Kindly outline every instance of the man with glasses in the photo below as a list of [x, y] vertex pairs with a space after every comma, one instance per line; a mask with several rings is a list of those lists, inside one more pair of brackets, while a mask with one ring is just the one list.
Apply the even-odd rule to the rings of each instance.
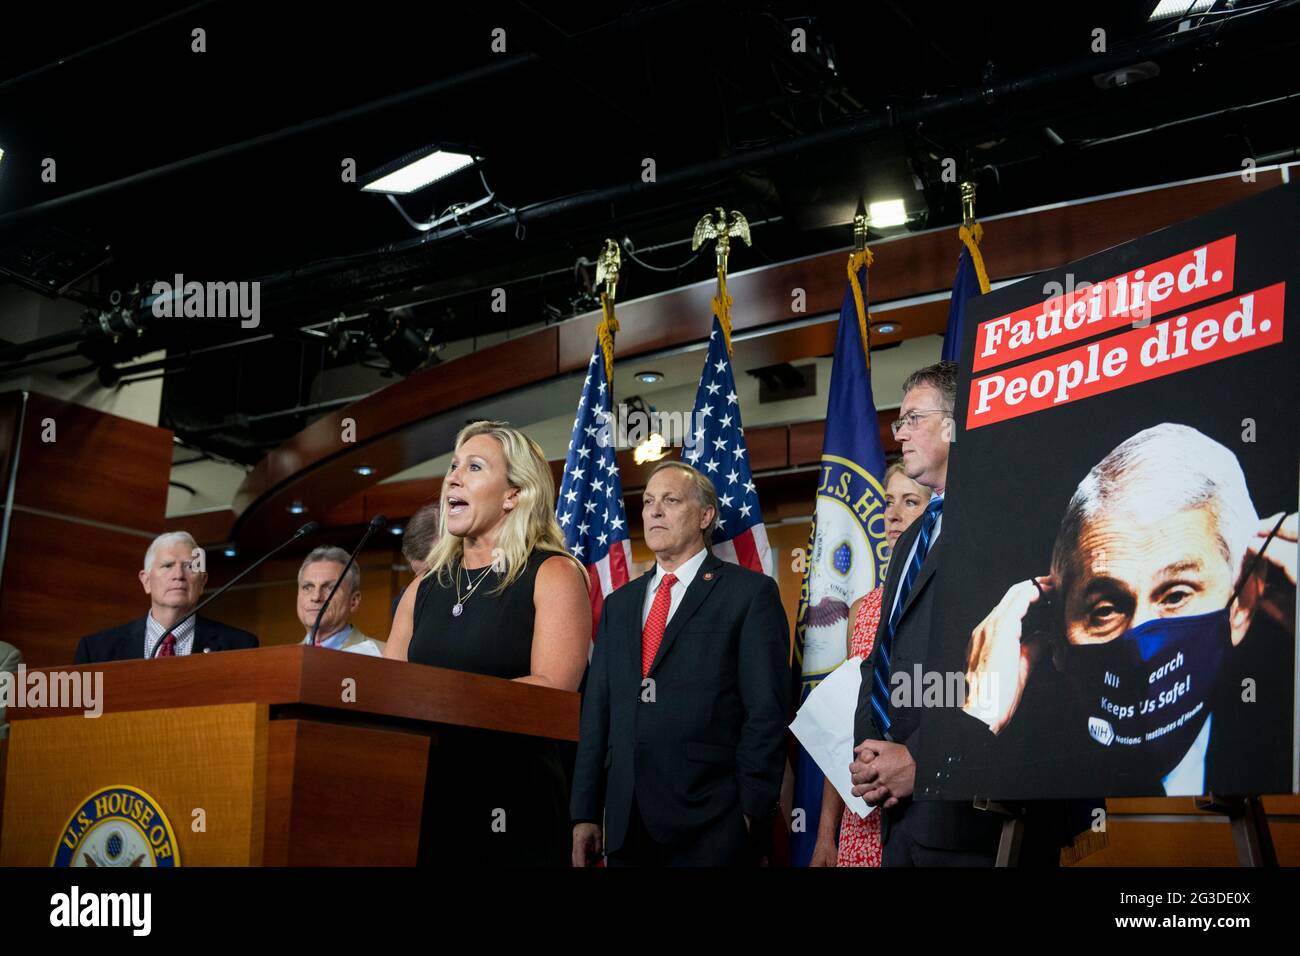
[[934, 491], [925, 512], [898, 538], [885, 582], [881, 618], [872, 654], [864, 660], [854, 732], [856, 758], [851, 767], [854, 791], [882, 812], [883, 866], [945, 865], [992, 866], [1002, 828], [1000, 819], [965, 802], [913, 801], [921, 714], [920, 706], [895, 706], [891, 700], [891, 673], [911, 673], [915, 664], [926, 670], [931, 626], [939, 617], [934, 580], [940, 561], [943, 501], [946, 489], [949, 446], [954, 436], [957, 365], [944, 361], [915, 371], [904, 383], [899, 419], [890, 425], [902, 448], [902, 464], [908, 477]]

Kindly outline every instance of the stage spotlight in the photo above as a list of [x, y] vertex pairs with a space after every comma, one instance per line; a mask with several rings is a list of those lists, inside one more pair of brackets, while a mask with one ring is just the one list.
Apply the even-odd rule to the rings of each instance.
[[436, 146], [429, 146], [408, 154], [364, 176], [362, 191], [394, 195], [405, 195], [419, 190], [466, 168], [473, 164], [475, 158], [467, 154], [443, 150]]
[[907, 222], [907, 216], [903, 199], [893, 199], [870, 203], [868, 221], [872, 229], [887, 228], [902, 225]]
[[370, 337], [375, 346], [388, 361], [393, 370], [404, 376], [438, 360], [429, 340], [432, 332], [422, 332], [411, 324], [409, 316], [377, 309], [368, 314]]

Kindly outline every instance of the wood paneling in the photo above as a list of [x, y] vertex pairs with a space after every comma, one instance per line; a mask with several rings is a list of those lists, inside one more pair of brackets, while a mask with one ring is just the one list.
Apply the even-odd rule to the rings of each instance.
[[[339, 711], [534, 735], [561, 740], [578, 739], [579, 694], [496, 678], [318, 648], [297, 645], [224, 652], [144, 661], [123, 661], [66, 668], [68, 673], [103, 672], [104, 697], [118, 711], [250, 702], [270, 705], [299, 704]], [[10, 713], [11, 724], [80, 711], [47, 707], [38, 713], [13, 707]], [[343, 695], [346, 680], [355, 691], [351, 697]]]
[[[551, 327], [418, 373], [321, 418], [262, 460], [245, 479], [232, 504], [239, 516], [233, 533], [242, 546], [265, 547], [288, 536], [302, 521], [328, 514], [333, 507], [378, 484], [378, 476], [395, 474], [450, 447], [455, 434], [473, 412], [474, 403], [556, 375], [556, 329]], [[297, 500], [309, 508], [306, 515], [291, 515], [287, 509]], [[363, 465], [376, 469], [374, 475], [363, 477], [354, 470]]]
[[143, 616], [150, 604], [137, 577], [150, 538], [16, 510], [11, 516], [8, 552], [0, 595], [0, 637], [20, 648], [29, 667], [40, 667], [72, 662], [79, 637]]
[[233, 510], [225, 508], [215, 510], [185, 514], [167, 518], [164, 522], [164, 530], [168, 532], [177, 531], [185, 531], [192, 535], [203, 546], [223, 543], [230, 540], [235, 518]]
[[[149, 541], [162, 530], [171, 460], [171, 432], [30, 392], [25, 403], [3, 578], [0, 582], [0, 636], [21, 648], [30, 667], [71, 662], [78, 637], [144, 614], [149, 605], [136, 576]], [[0, 410], [0, 458], [10, 458], [15, 432]], [[16, 393], [2, 404], [10, 413], [18, 407]]]
[[[189, 708], [181, 714], [148, 710], [104, 714], [92, 721], [79, 716], [18, 720], [12, 725], [0, 866], [50, 866], [67, 820], [90, 794], [105, 787], [126, 784], [142, 790], [155, 800], [168, 819], [175, 834], [181, 865], [234, 866], [261, 865], [267, 707], [249, 703]], [[196, 809], [203, 811], [205, 829], [197, 833], [192, 826]]]
[[[15, 503], [23, 506], [158, 534], [163, 527], [172, 450], [172, 432], [31, 392], [27, 403]], [[51, 422], [54, 440], [46, 442], [46, 422]]]
[[429, 750], [429, 736], [305, 720], [274, 720], [268, 728], [268, 766], [264, 865], [284, 866], [329, 866], [333, 865], [412, 866], [416, 864]]

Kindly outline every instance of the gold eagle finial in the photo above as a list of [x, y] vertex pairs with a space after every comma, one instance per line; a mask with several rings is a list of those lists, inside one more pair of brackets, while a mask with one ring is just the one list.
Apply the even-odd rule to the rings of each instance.
[[728, 221], [728, 215], [722, 207], [716, 207], [716, 218], [711, 214], [707, 214], [701, 218], [695, 227], [692, 240], [692, 251], [698, 250], [704, 242], [710, 239], [716, 239], [717, 269], [725, 274], [732, 236], [738, 238], [747, 245], [752, 245], [749, 223], [741, 212], [732, 210]]
[[596, 285], [605, 284], [605, 291], [611, 302], [615, 297], [621, 264], [621, 254], [617, 243], [612, 239], [607, 238], [596, 262]]

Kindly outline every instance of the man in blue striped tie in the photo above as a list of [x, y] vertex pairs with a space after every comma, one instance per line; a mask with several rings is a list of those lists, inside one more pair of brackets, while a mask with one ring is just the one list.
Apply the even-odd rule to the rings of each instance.
[[1002, 824], [999, 818], [966, 802], [913, 801], [921, 712], [920, 695], [891, 695], [891, 674], [912, 675], [916, 666], [925, 671], [932, 623], [938, 615], [934, 581], [941, 555], [940, 545], [950, 443], [953, 437], [957, 374], [956, 363], [942, 362], [915, 371], [904, 383], [899, 419], [891, 426], [900, 443], [906, 475], [935, 492], [925, 513], [898, 539], [886, 575], [880, 622], [872, 654], [862, 663], [862, 679], [855, 721], [856, 758], [851, 767], [854, 791], [881, 811], [884, 866], [944, 865], [988, 866], [994, 863]]

